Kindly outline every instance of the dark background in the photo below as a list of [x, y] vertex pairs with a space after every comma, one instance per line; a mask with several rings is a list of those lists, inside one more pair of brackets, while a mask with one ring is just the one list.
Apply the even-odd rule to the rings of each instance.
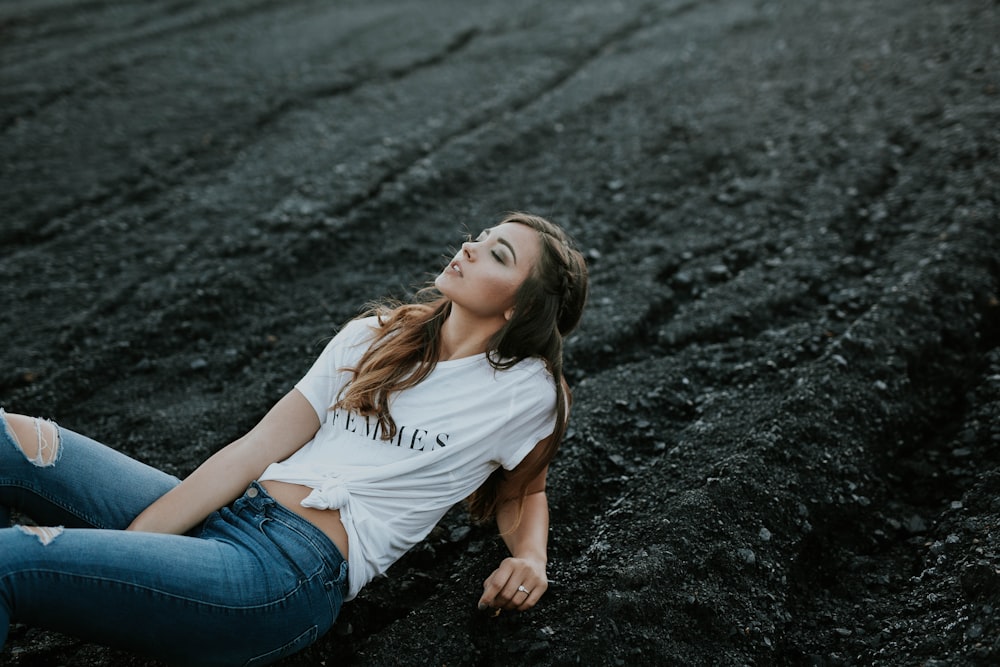
[[[0, 400], [7, 410], [45, 415], [180, 476], [249, 427], [303, 374], [334, 329], [378, 295], [403, 296], [436, 272], [466, 229], [478, 230], [515, 208], [550, 216], [578, 238], [593, 271], [590, 306], [566, 353], [576, 399], [571, 433], [550, 475], [552, 589], [534, 611], [488, 618], [474, 611], [482, 580], [504, 553], [491, 529], [471, 528], [458, 509], [421, 545], [347, 607], [332, 632], [287, 664], [597, 664], [982, 665], [1000, 662], [1000, 242], [997, 199], [1000, 5], [990, 0], [604, 2], [320, 1], [121, 2], [38, 0], [0, 3]], [[146, 665], [143, 659], [17, 625], [0, 662], [12, 665]]]

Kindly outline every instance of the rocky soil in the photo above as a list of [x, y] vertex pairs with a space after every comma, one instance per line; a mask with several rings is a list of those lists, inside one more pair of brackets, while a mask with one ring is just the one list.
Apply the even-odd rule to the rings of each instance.
[[[1000, 663], [1000, 39], [1000, 5], [991, 0], [727, 0], [628, 2], [227, 0], [167, 3], [38, 0], [0, 3], [0, 400], [9, 410], [45, 415], [181, 476], [248, 427], [303, 373], [335, 328], [378, 294], [404, 295], [437, 271], [464, 231], [494, 223], [507, 209], [531, 210], [565, 224], [585, 249], [592, 269], [592, 303], [567, 352], [576, 399], [571, 431], [550, 478], [552, 589], [535, 611], [489, 617], [474, 610], [481, 581], [504, 553], [491, 528], [470, 525], [457, 508], [426, 541], [346, 607], [333, 632], [283, 665], [987, 665]], [[141, 658], [19, 624], [0, 659], [7, 665], [150, 665]]]

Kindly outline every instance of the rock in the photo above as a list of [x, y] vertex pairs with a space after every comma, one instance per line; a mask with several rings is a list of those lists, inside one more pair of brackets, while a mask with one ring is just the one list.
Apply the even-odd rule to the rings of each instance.
[[449, 541], [454, 542], [459, 542], [467, 538], [471, 531], [471, 526], [464, 525], [452, 529], [449, 534]]
[[709, 278], [715, 281], [721, 281], [727, 279], [730, 275], [730, 269], [724, 264], [714, 264], [706, 271]]
[[927, 531], [927, 525], [924, 519], [918, 515], [913, 515], [905, 520], [904, 526], [907, 531], [912, 534], [919, 534]]

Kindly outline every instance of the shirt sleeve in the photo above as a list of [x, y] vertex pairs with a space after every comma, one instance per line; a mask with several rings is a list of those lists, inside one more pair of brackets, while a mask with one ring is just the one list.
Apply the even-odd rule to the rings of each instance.
[[371, 317], [348, 322], [327, 345], [305, 375], [295, 386], [306, 398], [316, 412], [321, 422], [325, 420], [328, 411], [344, 383], [350, 378], [350, 373], [341, 370], [346, 366], [350, 367], [360, 358], [373, 336], [373, 327], [377, 325], [377, 318]]
[[516, 382], [511, 391], [507, 419], [501, 435], [501, 449], [496, 460], [507, 470], [512, 470], [529, 454], [540, 441], [551, 435], [555, 427], [556, 399], [554, 380], [539, 360], [539, 368]]

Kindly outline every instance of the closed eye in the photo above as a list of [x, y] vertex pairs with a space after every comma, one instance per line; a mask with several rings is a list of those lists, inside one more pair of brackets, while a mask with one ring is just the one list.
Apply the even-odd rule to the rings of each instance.
[[[515, 263], [516, 265], [517, 259], [513, 247], [510, 242], [503, 238], [499, 238], [497, 243], [509, 249]], [[491, 253], [496, 260], [502, 264], [506, 265], [506, 257], [504, 253], [498, 251], [496, 244], [491, 252]], [[486, 240], [490, 235], [491, 229], [487, 228], [482, 231], [476, 239], [476, 242], [481, 242]]]

